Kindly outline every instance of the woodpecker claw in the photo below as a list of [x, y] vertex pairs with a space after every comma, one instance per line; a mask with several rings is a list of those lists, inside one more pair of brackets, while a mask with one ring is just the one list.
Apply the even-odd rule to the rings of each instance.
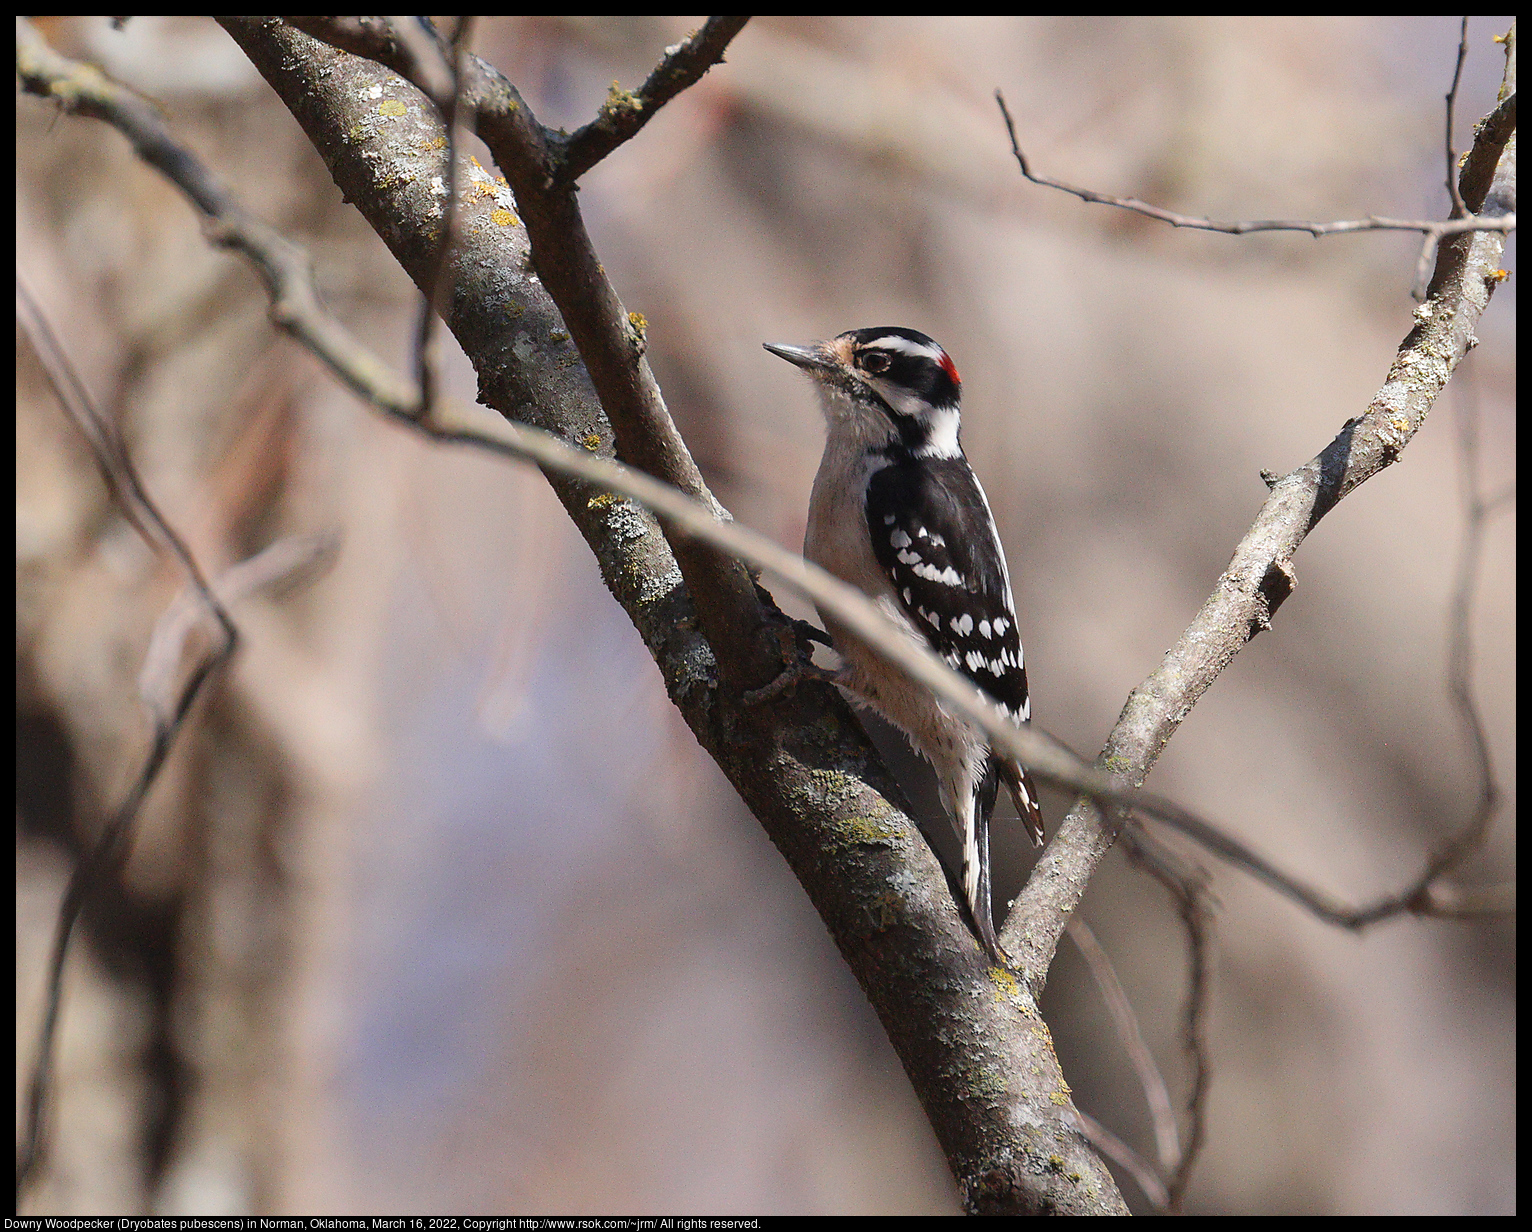
[[811, 653], [800, 644], [799, 638], [830, 644], [826, 635], [806, 621], [792, 620], [777, 626], [775, 631], [780, 643], [785, 667], [776, 678], [761, 688], [747, 691], [741, 695], [741, 702], [748, 707], [761, 705], [793, 689], [804, 680], [819, 680], [834, 684], [836, 673], [812, 663]]

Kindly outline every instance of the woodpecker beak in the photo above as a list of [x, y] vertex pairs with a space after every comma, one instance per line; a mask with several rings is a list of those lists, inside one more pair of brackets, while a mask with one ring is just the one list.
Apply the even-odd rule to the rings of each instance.
[[795, 365], [811, 372], [821, 372], [833, 370], [836, 366], [833, 360], [818, 347], [811, 347], [765, 343], [763, 348]]

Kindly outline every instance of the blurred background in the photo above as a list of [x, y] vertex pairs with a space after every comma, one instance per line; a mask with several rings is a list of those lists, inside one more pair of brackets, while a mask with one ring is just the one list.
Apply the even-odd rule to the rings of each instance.
[[[169, 517], [214, 572], [285, 536], [333, 533], [339, 550], [320, 580], [237, 607], [243, 649], [197, 715], [150, 800], [124, 880], [91, 909], [68, 968], [49, 1168], [22, 1208], [31, 1213], [943, 1213], [957, 1210], [952, 1178], [883, 1031], [786, 866], [668, 703], [657, 671], [537, 472], [430, 445], [371, 416], [267, 322], [264, 295], [243, 263], [206, 245], [190, 208], [109, 129], [22, 96], [17, 105], [17, 261]], [[718, 497], [743, 521], [796, 548], [823, 433], [807, 382], [760, 347], [879, 324], [913, 325], [942, 341], [964, 374], [965, 441], [1004, 532], [1040, 724], [1088, 756], [1201, 604], [1266, 495], [1258, 472], [1300, 466], [1371, 401], [1411, 320], [1416, 236], [1226, 236], [1176, 230], [1022, 182], [992, 93], [1003, 89], [1034, 167], [1066, 181], [1212, 217], [1444, 217], [1442, 106], [1457, 51], [1458, 18], [905, 18], [756, 18], [717, 69], [581, 182], [584, 215], [619, 294], [648, 320], [649, 354], [672, 410]], [[1498, 288], [1472, 354], [1399, 464], [1341, 503], [1300, 549], [1296, 593], [1187, 718], [1150, 781], [1312, 882], [1357, 902], [1405, 883], [1475, 801], [1471, 754], [1445, 692], [1447, 620], [1463, 525], [1458, 417], [1476, 417], [1488, 491], [1514, 480], [1515, 277]], [[1514, 1210], [1514, 927], [1509, 921], [1395, 921], [1359, 937], [1329, 929], [1241, 875], [1219, 867], [1208, 1133], [1187, 1210], [1253, 1214], [1503, 1214]], [[122, 519], [17, 333], [18, 1085], [34, 1053], [52, 925], [71, 864], [130, 784], [149, 737], [135, 685], [152, 627], [180, 584]], [[330, 308], [402, 370], [417, 308], [413, 289], [235, 45], [210, 20], [39, 18], [45, 38], [159, 101], [178, 133], [262, 216], [308, 247]], [[573, 128], [593, 115], [614, 79], [631, 89], [700, 18], [482, 18], [473, 47], [514, 81], [545, 123]], [[1162, 891], [1114, 855], [1081, 910], [1112, 956], [1178, 1101], [1188, 1078], [1177, 1044], [1188, 967], [1180, 927]], [[1507, 803], [1466, 884], [1514, 876], [1514, 517], [1492, 522], [1473, 617], [1476, 685]], [[1079, 1107], [1152, 1155], [1145, 1101], [1077, 951], [1064, 943], [1043, 1005]], [[1456, 138], [1463, 149], [1502, 79], [1504, 17], [1473, 19]], [[998, 898], [1014, 895], [1034, 857], [1015, 833], [999, 841]], [[475, 377], [460, 353], [448, 363], [450, 391], [471, 400]], [[1050, 832], [1070, 802], [1047, 797]]]

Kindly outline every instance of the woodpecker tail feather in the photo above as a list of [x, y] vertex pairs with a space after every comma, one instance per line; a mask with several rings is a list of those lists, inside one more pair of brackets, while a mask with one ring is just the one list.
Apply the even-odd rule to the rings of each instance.
[[944, 792], [961, 846], [963, 896], [972, 918], [976, 934], [993, 961], [1003, 966], [1009, 966], [1009, 958], [1000, 946], [993, 923], [989, 837], [989, 823], [998, 789], [995, 758], [991, 757], [979, 782], [970, 794], [955, 798]]
[[[961, 821], [960, 838], [962, 842], [962, 882], [964, 894], [978, 937], [993, 961], [1003, 966], [1009, 966], [1009, 958], [1000, 946], [993, 924], [989, 840], [989, 807], [984, 807], [982, 797], [985, 793], [982, 786], [976, 804]], [[993, 801], [993, 776], [988, 776], [990, 805]]]
[[1019, 764], [1003, 758], [996, 758], [998, 771], [1005, 784], [1018, 812], [1018, 816], [1035, 846], [1042, 846], [1044, 839], [1044, 829], [1037, 788], [1027, 770]]

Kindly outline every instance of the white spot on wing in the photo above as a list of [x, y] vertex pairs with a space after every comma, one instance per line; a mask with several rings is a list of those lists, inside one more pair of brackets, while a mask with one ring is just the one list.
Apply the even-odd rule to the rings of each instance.
[[915, 563], [912, 570], [918, 576], [933, 582], [955, 587], [961, 587], [962, 579], [950, 565], [939, 571], [934, 565]]

